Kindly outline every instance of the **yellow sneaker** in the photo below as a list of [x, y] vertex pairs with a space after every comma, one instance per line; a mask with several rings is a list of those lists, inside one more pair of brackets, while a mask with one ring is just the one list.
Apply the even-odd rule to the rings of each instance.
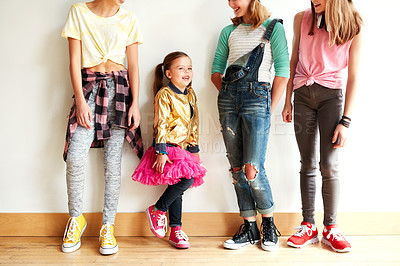
[[62, 251], [67, 253], [72, 252], [80, 248], [81, 244], [81, 237], [86, 227], [87, 223], [83, 215], [78, 216], [80, 217], [70, 217], [67, 224], [64, 234], [63, 240]]
[[114, 254], [118, 252], [118, 246], [116, 240], [114, 236], [114, 227], [111, 223], [107, 223], [102, 225], [102, 227], [100, 231], [100, 254], [105, 255], [109, 255]]

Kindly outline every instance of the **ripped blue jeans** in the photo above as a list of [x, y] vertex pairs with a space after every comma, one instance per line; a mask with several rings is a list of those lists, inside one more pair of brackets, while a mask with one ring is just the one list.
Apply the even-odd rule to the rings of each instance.
[[[245, 217], [255, 216], [258, 212], [262, 214], [267, 214], [272, 213], [275, 207], [270, 186], [264, 166], [268, 139], [271, 122], [271, 89], [269, 83], [257, 82], [234, 82], [223, 84], [218, 96], [218, 106], [223, 138], [224, 140], [233, 178], [233, 182], [237, 197], [238, 204], [240, 211], [240, 216]], [[250, 164], [255, 167], [257, 173], [254, 179], [250, 180], [247, 178], [244, 170], [245, 164]], [[234, 171], [235, 168], [240, 168], [240, 171]]]

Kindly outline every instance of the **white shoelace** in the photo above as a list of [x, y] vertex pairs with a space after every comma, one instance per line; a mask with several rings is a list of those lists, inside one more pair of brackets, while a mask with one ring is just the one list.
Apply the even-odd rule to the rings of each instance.
[[294, 228], [296, 229], [300, 229], [293, 235], [300, 237], [302, 237], [304, 234], [308, 234], [306, 235], [311, 236], [313, 231], [312, 229], [305, 225], [301, 225], [301, 226]]
[[161, 214], [159, 214], [159, 218], [157, 220], [157, 227], [164, 227], [162, 228], [164, 233], [168, 232], [167, 231], [167, 219], [165, 215]]
[[332, 236], [333, 239], [340, 241], [345, 241], [346, 239], [344, 237], [342, 232], [337, 228], [331, 228], [329, 232], [329, 233], [326, 238], [328, 239]]
[[111, 225], [108, 223], [104, 224], [103, 224], [100, 233], [101, 231], [100, 241], [102, 236], [103, 238], [103, 244], [106, 245], [114, 245], [112, 236], [111, 231]]
[[175, 235], [177, 239], [182, 240], [188, 241], [189, 239], [187, 235], [181, 230], [177, 231], [175, 231]]
[[63, 239], [65, 242], [74, 241], [74, 234], [77, 229], [80, 232], [78, 224], [77, 218], [73, 217], [70, 217], [67, 223], [68, 224], [69, 222], [69, 226], [67, 226], [65, 230]]

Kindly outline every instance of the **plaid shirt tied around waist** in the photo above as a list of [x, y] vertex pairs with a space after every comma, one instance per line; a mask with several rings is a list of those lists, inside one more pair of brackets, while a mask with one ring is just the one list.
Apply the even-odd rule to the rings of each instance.
[[[140, 159], [143, 154], [143, 145], [141, 136], [140, 127], [133, 129], [128, 127], [127, 115], [132, 99], [128, 78], [128, 72], [125, 70], [109, 73], [105, 73], [93, 72], [86, 69], [82, 69], [82, 81], [83, 93], [87, 103], [88, 101], [93, 89], [97, 83], [99, 84], [95, 102], [95, 109], [94, 113], [95, 121], [95, 138], [91, 146], [93, 148], [99, 148], [104, 147], [104, 140], [109, 138], [112, 136], [111, 123], [108, 114], [108, 104], [109, 100], [108, 95], [108, 91], [106, 85], [106, 80], [114, 77], [116, 90], [115, 96], [116, 102], [116, 116], [114, 125], [126, 129], [126, 139]], [[63, 158], [66, 162], [69, 144], [72, 137], [78, 126], [76, 114], [76, 101], [74, 99], [69, 116]]]

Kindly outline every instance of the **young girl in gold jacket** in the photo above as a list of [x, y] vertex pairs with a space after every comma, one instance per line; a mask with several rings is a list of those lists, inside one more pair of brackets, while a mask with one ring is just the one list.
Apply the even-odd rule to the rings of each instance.
[[[153, 145], [147, 150], [132, 177], [133, 180], [138, 181], [146, 185], [155, 185], [168, 184], [167, 188], [156, 203], [145, 210], [151, 229], [155, 236], [161, 238], [165, 237], [167, 220], [165, 214], [169, 210], [171, 233], [168, 241], [176, 248], [189, 248], [189, 243], [186, 234], [181, 230], [182, 202], [182, 195], [191, 186], [195, 187], [201, 185], [206, 171], [200, 164], [200, 160], [198, 156], [199, 122], [198, 116], [197, 99], [191, 84], [193, 75], [191, 58], [183, 52], [172, 52], [166, 56], [163, 62], [156, 67], [154, 87], [155, 97], [154, 136]], [[162, 82], [165, 74], [170, 83], [164, 87]]]

